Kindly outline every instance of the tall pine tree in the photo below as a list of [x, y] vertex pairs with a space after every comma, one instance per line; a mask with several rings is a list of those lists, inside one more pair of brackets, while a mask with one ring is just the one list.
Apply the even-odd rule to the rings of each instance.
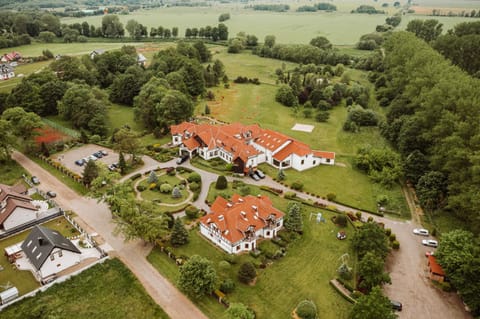
[[180, 218], [176, 218], [174, 222], [170, 240], [172, 245], [175, 246], [180, 246], [186, 244], [189, 240], [188, 236], [189, 238], [188, 232], [184, 226]]
[[303, 229], [303, 224], [302, 217], [299, 205], [295, 203], [291, 203], [288, 208], [286, 219], [284, 223], [284, 227], [289, 231], [293, 231], [301, 233]]

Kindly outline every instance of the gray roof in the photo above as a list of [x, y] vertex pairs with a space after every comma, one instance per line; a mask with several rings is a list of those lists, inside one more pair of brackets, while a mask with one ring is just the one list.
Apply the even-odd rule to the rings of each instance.
[[42, 226], [36, 225], [22, 244], [22, 249], [33, 265], [39, 270], [54, 249], [58, 248], [81, 254], [80, 250], [69, 240], [64, 237], [58, 232]]
[[13, 69], [10, 65], [6, 64], [0, 64], [0, 73], [5, 74], [7, 74], [13, 72]]

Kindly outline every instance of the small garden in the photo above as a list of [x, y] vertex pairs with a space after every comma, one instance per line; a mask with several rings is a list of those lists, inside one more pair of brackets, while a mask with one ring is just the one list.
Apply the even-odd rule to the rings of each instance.
[[[322, 318], [347, 318], [350, 306], [329, 284], [329, 280], [337, 276], [337, 271], [341, 263], [340, 257], [346, 253], [351, 254], [349, 242], [354, 229], [350, 223], [340, 226], [333, 223], [332, 218], [338, 214], [295, 202], [299, 210], [300, 229], [293, 231], [281, 231], [276, 239], [258, 242], [258, 251], [240, 255], [228, 255], [204, 238], [197, 228], [190, 229], [188, 243], [181, 246], [174, 246], [169, 242], [165, 242], [153, 250], [148, 258], [157, 270], [178, 286], [182, 287], [183, 283], [178, 281], [180, 272], [178, 264], [187, 264], [194, 255], [201, 255], [214, 270], [216, 278], [211, 297], [192, 298], [207, 316], [213, 318], [221, 318], [226, 310], [226, 305], [237, 307], [243, 306], [256, 314], [257, 318], [287, 318], [298, 305], [301, 313], [306, 299], [314, 304]], [[209, 201], [219, 195], [228, 197], [235, 192], [254, 195], [261, 194], [269, 196], [276, 207], [285, 212], [290, 211], [292, 203], [281, 197], [255, 186], [236, 181], [228, 184], [226, 188], [221, 190], [215, 189], [215, 183], [210, 187]], [[335, 237], [340, 230], [347, 234], [346, 240], [340, 240]], [[323, 219], [317, 219], [319, 211]], [[221, 298], [223, 305], [217, 301]]]

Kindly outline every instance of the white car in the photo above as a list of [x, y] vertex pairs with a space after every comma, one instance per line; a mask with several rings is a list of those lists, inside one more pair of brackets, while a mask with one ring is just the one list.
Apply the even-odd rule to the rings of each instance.
[[413, 233], [417, 235], [425, 236], [429, 236], [429, 231], [426, 229], [421, 229], [421, 228], [419, 229], [417, 228], [413, 230]]
[[433, 247], [438, 247], [438, 242], [436, 240], [426, 239], [424, 240], [422, 240], [422, 244], [426, 246]]

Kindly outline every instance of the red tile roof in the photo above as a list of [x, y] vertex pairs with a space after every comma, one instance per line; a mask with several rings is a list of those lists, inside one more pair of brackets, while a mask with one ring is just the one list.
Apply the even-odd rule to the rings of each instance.
[[445, 276], [445, 274], [441, 266], [437, 263], [436, 258], [434, 255], [429, 255], [428, 258], [429, 265], [430, 269], [430, 271], [436, 274], [441, 276]]
[[194, 138], [191, 138], [187, 139], [183, 139], [182, 141], [185, 146], [191, 151], [197, 148], [201, 144]]
[[273, 207], [270, 198], [263, 196], [256, 197], [251, 195], [244, 197], [234, 194], [230, 203], [219, 195], [211, 207], [211, 213], [204, 216], [199, 221], [208, 228], [210, 228], [210, 224], [214, 223], [225, 239], [231, 243], [235, 243], [240, 241], [245, 238], [245, 233], [251, 226], [256, 231], [267, 226], [267, 219], [273, 215], [276, 220], [284, 216], [284, 213]]
[[314, 156], [322, 158], [331, 159], [335, 159], [335, 152], [319, 151], [313, 151]]
[[310, 154], [312, 152], [309, 146], [301, 142], [294, 140], [292, 140], [292, 142], [282, 149], [277, 153], [273, 155], [274, 158], [280, 161], [282, 161], [287, 157], [292, 154], [296, 154], [301, 157]]
[[291, 138], [287, 136], [277, 132], [267, 129], [262, 129], [259, 133], [255, 138], [255, 143], [272, 151], [275, 150], [286, 142], [290, 140], [291, 140]]

